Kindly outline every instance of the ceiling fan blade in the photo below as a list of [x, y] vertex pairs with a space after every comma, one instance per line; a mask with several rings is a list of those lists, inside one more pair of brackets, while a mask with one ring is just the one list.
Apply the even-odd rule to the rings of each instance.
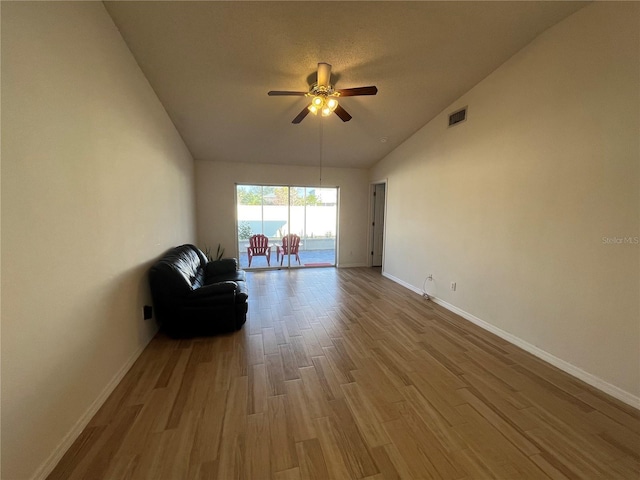
[[294, 124], [298, 124], [307, 116], [309, 112], [308, 107], [306, 107], [293, 119], [292, 123]]
[[353, 96], [372, 95], [376, 95], [378, 90], [376, 86], [368, 86], [364, 87], [360, 87], [335, 90], [340, 93], [340, 96]]
[[317, 82], [318, 86], [328, 86], [330, 81], [331, 69], [331, 65], [327, 63], [318, 63]]
[[352, 119], [352, 116], [340, 105], [338, 105], [335, 110], [334, 112], [343, 122], [347, 122]]
[[269, 91], [268, 94], [270, 96], [304, 96], [308, 93], [306, 92], [286, 91]]

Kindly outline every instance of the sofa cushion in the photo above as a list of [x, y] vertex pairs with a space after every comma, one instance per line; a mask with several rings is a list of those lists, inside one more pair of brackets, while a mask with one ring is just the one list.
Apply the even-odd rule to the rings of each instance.
[[166, 253], [161, 259], [154, 264], [150, 271], [150, 280], [152, 288], [156, 288], [159, 292], [169, 292], [173, 295], [184, 295], [203, 284], [203, 271], [200, 267], [200, 259], [190, 246], [184, 245], [175, 248]]
[[198, 256], [200, 260], [200, 267], [205, 268], [208, 262], [208, 260], [205, 254], [199, 248], [194, 245], [190, 244], [187, 244], [183, 246], [185, 246], [191, 248]]
[[237, 272], [238, 268], [237, 260], [234, 258], [225, 258], [218, 260], [212, 261], [206, 264], [206, 269], [205, 267], [207, 277], [211, 276], [212, 277], [225, 274]]

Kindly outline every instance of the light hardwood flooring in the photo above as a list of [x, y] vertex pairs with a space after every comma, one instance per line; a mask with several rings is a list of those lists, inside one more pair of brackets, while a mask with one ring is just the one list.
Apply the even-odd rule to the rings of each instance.
[[455, 479], [594, 479], [640, 479], [640, 412], [615, 400], [380, 275], [379, 269], [327, 269], [250, 272], [250, 303], [247, 323], [241, 331], [223, 336], [176, 341], [160, 334], [154, 339], [51, 474], [48, 479], [352, 479], [438, 478]]

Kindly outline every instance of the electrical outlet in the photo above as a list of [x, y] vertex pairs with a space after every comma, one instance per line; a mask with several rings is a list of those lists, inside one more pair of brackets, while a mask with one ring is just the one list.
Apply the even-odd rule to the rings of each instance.
[[456, 282], [451, 282], [451, 289], [452, 291], [456, 291], [456, 286], [457, 288]]
[[146, 320], [151, 319], [153, 315], [152, 308], [152, 306], [146, 305], [144, 306], [143, 307], [143, 319]]

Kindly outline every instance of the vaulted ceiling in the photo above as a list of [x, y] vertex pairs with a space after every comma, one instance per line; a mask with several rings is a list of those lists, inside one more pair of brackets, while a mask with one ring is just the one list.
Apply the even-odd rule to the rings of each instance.
[[[103, 3], [195, 159], [202, 160], [300, 165], [315, 165], [319, 162], [321, 137], [324, 166], [367, 168], [378, 161], [545, 30], [584, 6], [584, 2], [446, 2], [288, 1], [280, 2], [210, 1], [120, 1]], [[309, 101], [304, 97], [267, 97], [268, 90], [306, 91], [314, 81], [318, 61], [332, 64], [332, 81], [337, 88], [377, 85], [378, 95], [342, 98], [340, 103], [354, 118], [344, 123], [335, 115], [325, 118], [308, 115], [300, 125], [290, 123]]]

